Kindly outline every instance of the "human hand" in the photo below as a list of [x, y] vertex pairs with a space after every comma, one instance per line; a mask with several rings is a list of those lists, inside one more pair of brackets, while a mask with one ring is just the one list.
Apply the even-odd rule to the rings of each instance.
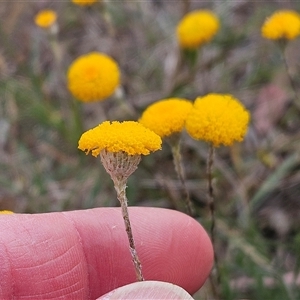
[[[0, 215], [0, 221], [0, 299], [22, 298], [35, 299], [63, 298], [68, 299], [94, 299], [117, 288], [136, 281], [134, 268], [128, 246], [128, 242], [121, 213], [119, 208], [99, 208], [88, 210], [30, 215], [26, 214]], [[138, 255], [141, 261], [143, 274], [146, 279], [172, 283], [181, 287], [191, 294], [197, 291], [205, 281], [212, 267], [213, 253], [211, 243], [205, 231], [198, 222], [184, 214], [170, 210], [155, 208], [130, 207], [129, 212]]]

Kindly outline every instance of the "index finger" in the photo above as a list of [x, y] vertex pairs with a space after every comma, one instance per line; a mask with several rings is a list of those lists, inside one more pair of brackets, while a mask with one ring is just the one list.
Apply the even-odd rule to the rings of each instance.
[[[4, 215], [0, 217], [0, 260], [2, 265], [0, 271], [0, 298], [17, 298], [35, 296], [35, 300], [62, 297], [75, 297], [85, 299], [94, 299], [116, 288], [136, 281], [127, 239], [120, 208], [98, 208], [93, 210], [29, 215], [24, 214]], [[152, 208], [130, 207], [129, 212], [135, 241], [138, 254], [141, 261], [145, 280], [166, 281], [180, 286], [190, 293], [197, 291], [205, 281], [212, 267], [213, 255], [211, 243], [205, 231], [198, 222], [184, 214], [174, 211], [164, 209]]]

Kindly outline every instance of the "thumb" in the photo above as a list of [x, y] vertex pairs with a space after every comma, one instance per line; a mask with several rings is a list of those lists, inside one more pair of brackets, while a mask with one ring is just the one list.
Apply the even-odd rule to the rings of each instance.
[[140, 282], [136, 282], [128, 285], [123, 286], [112, 291], [104, 295], [97, 299], [98, 300], [126, 299], [130, 299], [132, 300], [136, 299], [140, 300], [143, 299], [152, 300], [150, 299], [170, 300], [174, 299], [181, 300], [179, 299], [191, 300], [193, 299], [185, 290], [178, 286], [170, 283], [157, 281], [144, 281]]

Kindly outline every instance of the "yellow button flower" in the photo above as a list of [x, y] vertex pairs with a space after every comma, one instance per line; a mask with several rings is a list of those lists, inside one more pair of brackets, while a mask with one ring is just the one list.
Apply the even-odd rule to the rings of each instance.
[[180, 98], [171, 98], [167, 99], [164, 99], [154, 103], [147, 108], [143, 113], [139, 121], [142, 124], [153, 131], [161, 137], [166, 137], [172, 135], [170, 134], [181, 132], [184, 126], [185, 121], [188, 114], [192, 107], [192, 103], [186, 99]]
[[158, 135], [138, 122], [131, 121], [117, 122], [113, 122], [105, 121], [94, 128], [82, 134], [80, 139], [78, 148], [84, 151], [88, 154], [91, 150], [93, 156], [100, 156], [101, 161], [106, 171], [114, 182], [114, 186], [117, 193], [117, 197], [120, 202], [122, 209], [122, 213], [128, 238], [130, 251], [135, 269], [137, 280], [142, 282], [144, 279], [141, 267], [141, 263], [138, 257], [133, 237], [127, 206], [128, 201], [126, 195], [127, 180], [132, 173], [136, 170], [141, 159], [141, 155], [147, 155], [154, 151], [161, 149], [162, 140]]
[[294, 11], [290, 10], [279, 10], [272, 15], [268, 18], [266, 20], [263, 25], [261, 29], [262, 37], [273, 40], [282, 39], [287, 39], [289, 40], [294, 39], [300, 35], [300, 14]]
[[138, 122], [131, 121], [117, 122], [112, 122], [106, 121], [82, 134], [80, 139], [78, 148], [84, 151], [88, 154], [91, 150], [93, 156], [100, 156], [101, 161], [106, 171], [114, 182], [114, 186], [117, 193], [117, 197], [120, 202], [122, 209], [122, 213], [128, 238], [130, 251], [135, 269], [137, 280], [140, 281], [144, 280], [140, 263], [135, 246], [127, 206], [128, 201], [126, 195], [127, 180], [132, 173], [136, 170], [141, 159], [141, 155], [147, 155], [154, 151], [161, 149], [162, 140], [158, 135]]
[[203, 97], [198, 97], [195, 102], [193, 108], [187, 118], [186, 123], [186, 129], [190, 136], [198, 140], [203, 140], [211, 143], [216, 147], [222, 144], [226, 146], [232, 145], [234, 141], [242, 141], [246, 133], [250, 117], [249, 113], [240, 102], [231, 95], [227, 94], [209, 94]]
[[152, 131], [136, 121], [113, 122], [105, 121], [94, 128], [89, 130], [82, 135], [79, 141], [79, 149], [88, 153], [92, 150], [92, 155], [96, 157], [104, 149], [110, 152], [116, 153], [117, 152], [125, 152], [129, 155], [147, 155], [154, 151], [161, 149], [161, 144], [162, 142], [160, 137]]
[[209, 42], [214, 37], [218, 30], [220, 26], [218, 18], [214, 13], [208, 10], [197, 10], [186, 14], [183, 18], [179, 23], [177, 27], [177, 36], [179, 44], [182, 48], [193, 49], [197, 48], [203, 44]]
[[97, 2], [97, 0], [72, 0], [73, 3], [81, 6], [88, 6], [93, 4]]
[[48, 28], [50, 27], [56, 22], [57, 16], [56, 12], [52, 10], [48, 9], [49, 10], [43, 10], [38, 13], [35, 17], [35, 19], [34, 19], [37, 26], [44, 28]]
[[81, 56], [74, 61], [69, 68], [67, 76], [68, 84], [68, 88], [74, 97], [84, 102], [89, 102], [103, 100], [113, 94], [120, 82], [120, 72], [117, 63], [110, 57], [102, 53], [93, 52], [82, 56]]

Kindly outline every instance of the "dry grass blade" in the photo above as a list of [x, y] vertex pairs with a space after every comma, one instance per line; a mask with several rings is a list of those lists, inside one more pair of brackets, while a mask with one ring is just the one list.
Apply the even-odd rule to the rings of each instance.
[[243, 233], [239, 231], [236, 229], [232, 229], [223, 221], [219, 219], [218, 220], [217, 225], [217, 229], [221, 234], [223, 236], [229, 241], [229, 247], [235, 248], [240, 250], [248, 257], [258, 266], [268, 273], [273, 274], [275, 273], [275, 270], [271, 267], [270, 262], [269, 260], [258, 251], [256, 247], [247, 242], [247, 240], [243, 237]]
[[252, 198], [250, 202], [250, 211], [255, 209], [259, 207], [265, 199], [266, 195], [276, 188], [280, 183], [285, 176], [298, 164], [300, 163], [300, 157], [298, 153], [294, 153], [284, 160], [278, 168], [274, 170], [274, 173], [269, 176], [263, 183]]

